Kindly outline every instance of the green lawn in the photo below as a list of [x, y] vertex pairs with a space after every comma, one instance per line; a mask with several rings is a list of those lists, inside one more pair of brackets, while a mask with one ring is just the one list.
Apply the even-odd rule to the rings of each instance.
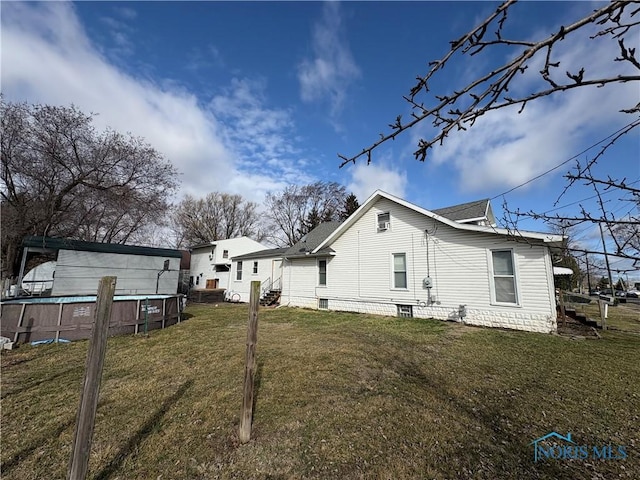
[[[640, 463], [640, 336], [604, 331], [600, 340], [576, 340], [550, 335], [466, 327], [451, 323], [282, 308], [261, 310], [259, 323], [257, 390], [252, 441], [241, 446], [236, 438], [242, 399], [247, 305], [189, 306], [191, 318], [181, 324], [144, 336], [109, 338], [91, 459], [89, 479], [166, 479], [261, 478], [265, 479], [512, 478], [638, 478]], [[70, 344], [20, 348], [2, 354], [2, 479], [62, 479], [66, 476], [88, 342]], [[624, 445], [629, 456], [624, 460], [546, 460], [534, 464], [532, 440], [552, 431], [571, 435], [578, 444]]]

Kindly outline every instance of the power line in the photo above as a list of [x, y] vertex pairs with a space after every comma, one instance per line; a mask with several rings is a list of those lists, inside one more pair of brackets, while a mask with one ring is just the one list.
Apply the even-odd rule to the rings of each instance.
[[508, 194], [556, 170], [562, 166], [574, 160], [583, 154], [626, 129], [638, 121], [639, 120], [635, 120], [617, 130], [611, 134], [595, 143], [584, 150], [576, 154], [570, 158], [564, 161], [550, 169], [518, 185], [506, 191], [491, 198], [493, 200], [497, 198]]

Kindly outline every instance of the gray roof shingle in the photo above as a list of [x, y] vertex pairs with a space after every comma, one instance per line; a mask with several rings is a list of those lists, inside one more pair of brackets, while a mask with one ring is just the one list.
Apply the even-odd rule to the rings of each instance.
[[490, 199], [483, 199], [443, 208], [431, 210], [434, 213], [438, 215], [454, 221], [458, 221], [481, 218], [485, 218], [487, 214], [487, 206]]
[[263, 250], [258, 251], [246, 254], [235, 256], [231, 258], [236, 261], [238, 260], [253, 259], [275, 257], [279, 257], [283, 256], [288, 249], [287, 247], [283, 248], [278, 248]]
[[[286, 251], [285, 256], [290, 258], [300, 256], [305, 256], [317, 247], [330, 235], [337, 229], [341, 222], [334, 221], [322, 223], [307, 234], [293, 246]], [[332, 251], [330, 248], [320, 250], [317, 254], [328, 253]]]

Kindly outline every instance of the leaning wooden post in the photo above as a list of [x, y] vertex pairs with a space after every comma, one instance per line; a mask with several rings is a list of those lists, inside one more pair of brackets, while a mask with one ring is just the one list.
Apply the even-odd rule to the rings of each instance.
[[259, 301], [260, 293], [260, 281], [252, 281], [251, 285], [246, 350], [243, 401], [239, 431], [240, 443], [246, 443], [250, 440], [252, 424], [254, 388], [254, 379], [256, 368], [256, 352]]
[[562, 321], [562, 325], [565, 326], [566, 322], [566, 314], [564, 302], [564, 292], [561, 288], [559, 291], [559, 299], [561, 314]]
[[87, 474], [99, 392], [106, 348], [106, 343], [113, 299], [116, 283], [116, 277], [102, 277], [98, 288], [92, 333], [89, 346], [86, 363], [84, 384], [80, 399], [80, 404], [76, 420], [73, 447], [68, 473], [68, 480], [84, 480]]

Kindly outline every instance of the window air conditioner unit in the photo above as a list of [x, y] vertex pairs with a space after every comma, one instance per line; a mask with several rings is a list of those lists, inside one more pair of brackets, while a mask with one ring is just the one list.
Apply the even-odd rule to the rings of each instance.
[[378, 225], [378, 230], [381, 231], [388, 230], [390, 227], [390, 222], [379, 222]]

